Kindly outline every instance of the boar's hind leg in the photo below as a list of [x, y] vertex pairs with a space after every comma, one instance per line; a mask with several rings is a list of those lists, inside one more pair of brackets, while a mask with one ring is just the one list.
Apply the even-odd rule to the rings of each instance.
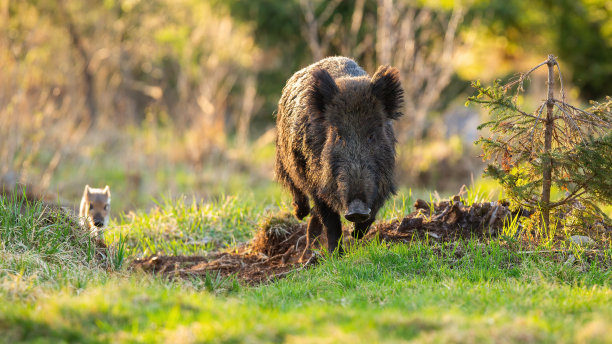
[[317, 237], [321, 234], [322, 230], [322, 226], [321, 219], [317, 212], [316, 212], [313, 207], [312, 215], [307, 228], [308, 240], [309, 244]]
[[304, 258], [307, 252], [310, 248], [314, 239], [320, 235], [322, 231], [322, 224], [320, 218], [313, 209], [312, 215], [308, 224], [307, 231], [306, 241], [306, 245], [300, 259], [301, 262], [304, 262]]
[[284, 185], [289, 188], [292, 194], [293, 198], [292, 204], [294, 208], [294, 214], [300, 221], [310, 213], [309, 199], [306, 195], [297, 188], [288, 174], [285, 169], [282, 162], [277, 157], [276, 174], [279, 181]]
[[315, 201], [316, 212], [320, 217], [323, 224], [327, 232], [328, 248], [328, 252], [333, 253], [337, 249], [340, 256], [344, 253], [340, 240], [342, 233], [342, 227], [341, 222], [340, 215], [335, 212], [324, 203]]

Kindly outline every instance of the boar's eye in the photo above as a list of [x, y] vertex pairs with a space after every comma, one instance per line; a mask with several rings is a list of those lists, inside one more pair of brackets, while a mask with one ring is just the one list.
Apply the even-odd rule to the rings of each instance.
[[106, 204], [104, 206], [104, 210], [107, 211], [109, 206], [110, 205]]
[[90, 205], [89, 210], [93, 210], [93, 205], [91, 202]]
[[368, 137], [368, 142], [373, 143], [376, 141], [376, 137], [375, 133], [370, 133]]

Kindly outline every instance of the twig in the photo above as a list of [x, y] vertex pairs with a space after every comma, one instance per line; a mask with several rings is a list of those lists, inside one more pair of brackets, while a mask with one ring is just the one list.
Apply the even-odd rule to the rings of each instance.
[[[530, 152], [533, 152], [533, 139], [535, 132], [535, 130], [537, 127], [538, 122], [536, 120], [530, 136], [530, 140], [532, 143], [530, 150]], [[539, 120], [543, 111], [543, 109], [545, 105], [545, 103], [542, 103], [539, 108], [538, 113], [537, 119]]]
[[298, 231], [296, 231], [290, 235], [283, 241], [281, 242], [279, 246], [283, 244], [291, 239], [293, 239], [294, 236], [299, 234], [300, 233], [299, 229]]
[[[586, 193], [586, 191], [584, 188], [584, 184], [586, 184], [586, 181], [582, 186], [573, 191], [566, 199], [557, 202], [551, 203], [551, 207], [554, 207], [568, 203], [575, 200], [576, 199], [582, 195]], [[582, 191], [578, 193], [577, 191], [582, 189]], [[587, 181], [588, 181], [593, 178], [588, 178]]]
[[276, 274], [269, 277], [268, 280], [269, 281], [283, 277], [293, 272], [299, 272], [303, 270], [314, 263], [316, 260], [317, 255], [314, 252], [309, 259], [300, 267], [296, 269]]
[[[307, 238], [305, 237], [309, 234], [307, 234], [300, 236], [296, 241], [295, 248], [296, 252], [299, 247], [299, 244], [302, 239]], [[307, 249], [308, 249], [308, 247], [304, 248]]]
[[560, 86], [560, 90], [562, 101], [563, 102], [565, 103], [565, 94], [564, 90], [562, 74], [558, 63], [555, 58], [554, 63], [554, 64], [557, 68], [559, 74]]
[[[536, 120], [540, 120], [540, 117], [539, 116], [537, 117], [527, 113], [517, 108], [516, 110], [522, 114], [524, 116], [532, 118]], [[543, 119], [540, 121], [544, 121]]]
[[[523, 251], [519, 251], [516, 253], [521, 254], [528, 254], [549, 253], [573, 253], [576, 251], [565, 249], [553, 249], [551, 250], [543, 250]], [[587, 249], [580, 251], [583, 252], [591, 253], [600, 252], [604, 252], [607, 250], [599, 249], [591, 249], [585, 250]]]
[[542, 66], [548, 63], [549, 62], [548, 58], [546, 61], [544, 61], [531, 69], [527, 72], [523, 74], [519, 80], [521, 80], [523, 79], [537, 69]]
[[528, 71], [524, 73], [521, 74], [519, 78], [515, 81], [507, 84], [505, 87], [508, 88], [518, 84], [518, 89], [523, 89], [523, 81], [534, 71], [540, 67], [548, 63], [548, 60], [547, 60], [543, 62], [534, 67]]
[[[598, 121], [603, 124], [608, 128], [612, 127], [612, 123], [601, 118], [589, 112], [575, 107], [570, 104], [565, 103], [561, 101], [561, 104], [570, 108], [583, 114], [585, 114], [594, 118]], [[554, 102], [559, 103], [560, 101], [557, 100], [553, 100]]]
[[583, 143], [585, 142], [585, 140], [580, 129], [574, 121], [572, 115], [567, 112], [557, 103], [553, 104], [563, 112], [561, 113], [565, 114], [570, 121], [571, 124], [575, 127], [577, 131], [580, 136]]

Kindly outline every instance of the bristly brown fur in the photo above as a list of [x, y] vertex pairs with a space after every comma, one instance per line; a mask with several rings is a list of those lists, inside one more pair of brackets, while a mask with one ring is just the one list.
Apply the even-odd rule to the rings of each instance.
[[[402, 115], [401, 110], [403, 94], [397, 69], [382, 65], [371, 79], [353, 60], [343, 57], [330, 57], [322, 60], [295, 73], [286, 84], [278, 106], [275, 175], [277, 180], [291, 191], [294, 201], [295, 214], [300, 220], [311, 212], [312, 216], [308, 226], [309, 238], [323, 228], [327, 229], [329, 250], [336, 249], [341, 232], [340, 215], [345, 213], [350, 202], [359, 199], [371, 209], [370, 216], [365, 222], [355, 223], [354, 235], [359, 238], [364, 235], [381, 207], [395, 190], [394, 172], [395, 160], [395, 138], [391, 122]], [[310, 208], [309, 199], [313, 199], [314, 207]]]
[[103, 238], [103, 230], [108, 224], [110, 216], [110, 210], [111, 196], [110, 189], [108, 185], [103, 189], [92, 188], [86, 184], [83, 194], [80, 206], [79, 216], [81, 221], [81, 225], [87, 227], [92, 235]]
[[309, 108], [311, 115], [321, 115], [324, 113], [326, 104], [328, 104], [339, 91], [338, 87], [333, 79], [325, 69], [317, 68], [312, 72], [313, 81], [308, 90]]
[[388, 66], [380, 66], [372, 78], [372, 93], [381, 100], [382, 103], [385, 104], [385, 110], [392, 119], [398, 119], [402, 114], [401, 110], [403, 103], [403, 89], [400, 82], [399, 71], [395, 68]]

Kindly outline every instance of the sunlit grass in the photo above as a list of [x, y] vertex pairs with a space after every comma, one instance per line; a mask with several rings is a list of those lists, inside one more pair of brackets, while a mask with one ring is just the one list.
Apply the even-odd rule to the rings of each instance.
[[406, 191], [403, 190], [386, 203], [380, 211], [378, 217], [377, 215], [378, 220], [383, 220], [400, 219], [410, 213], [413, 209], [413, 204], [415, 200], [413, 197], [412, 190], [410, 189]]
[[[271, 213], [290, 210], [290, 197], [269, 198], [266, 193], [246, 193], [209, 200], [196, 200], [192, 198], [161, 199], [153, 210], [131, 213], [110, 227], [105, 238], [109, 244], [109, 270], [86, 264], [86, 254], [61, 245], [57, 252], [36, 251], [36, 247], [47, 247], [63, 235], [41, 231], [37, 207], [20, 217], [16, 200], [3, 201], [10, 211], [1, 217], [2, 245], [0, 271], [0, 324], [7, 342], [105, 342], [276, 342], [295, 341], [318, 342], [393, 342], [408, 340], [431, 342], [513, 342], [536, 341], [551, 342], [602, 341], [611, 340], [608, 329], [612, 324], [612, 251], [609, 247], [593, 252], [570, 244], [558, 245], [552, 251], [548, 240], [541, 238], [526, 246], [516, 238], [520, 231], [517, 219], [508, 222], [499, 238], [442, 243], [429, 240], [391, 245], [375, 241], [353, 245], [342, 259], [325, 254], [315, 267], [289, 274], [287, 278], [268, 285], [251, 287], [240, 284], [236, 279], [213, 274], [181, 280], [162, 278], [124, 269], [130, 259], [155, 252], [169, 254], [201, 254], [249, 240], [256, 229]], [[380, 210], [379, 221], [387, 221], [409, 213], [416, 198], [436, 200], [443, 196], [402, 190]], [[486, 191], [467, 189], [464, 198], [466, 203], [486, 200]], [[31, 232], [39, 231], [38, 242], [21, 232], [22, 226]], [[64, 222], [60, 219], [48, 225], [58, 229]]]
[[[583, 271], [534, 255], [522, 255], [495, 243], [485, 246], [469, 241], [440, 247], [420, 243], [387, 246], [377, 242], [358, 246], [343, 259], [327, 258], [314, 268], [294, 274], [274, 284], [252, 288], [213, 282], [169, 281], [137, 274], [127, 278], [114, 277], [105, 283], [89, 287], [78, 295], [68, 291], [56, 291], [38, 302], [0, 305], [0, 322], [9, 341], [102, 341], [175, 342], [179, 341], [245, 342], [325, 341], [338, 342], [396, 342], [400, 340], [432, 341], [519, 342], [529, 341], [562, 342], [610, 340], [610, 332], [600, 330], [612, 326], [612, 296], [610, 271], [593, 264]], [[219, 294], [211, 286], [226, 290]]]
[[[265, 192], [244, 192], [231, 196], [223, 195], [217, 199], [207, 200], [198, 200], [193, 197], [165, 198], [155, 202], [156, 206], [148, 211], [131, 212], [112, 223], [106, 233], [108, 243], [116, 243], [121, 235], [124, 239], [127, 255], [140, 257], [155, 254], [169, 254], [176, 255], [203, 254], [210, 251], [233, 247], [250, 240], [258, 229], [258, 224], [271, 213], [292, 212], [290, 195], [281, 191], [280, 196], [270, 196]], [[401, 219], [412, 211], [414, 200], [412, 190], [401, 191], [390, 199], [380, 211], [377, 217], [377, 221], [388, 221], [394, 219]], [[422, 196], [425, 192], [416, 192]]]
[[117, 269], [121, 268], [122, 262], [115, 260], [122, 254], [120, 250], [108, 250], [99, 246], [90, 237], [88, 232], [80, 229], [77, 218], [62, 210], [57, 206], [36, 202], [32, 203], [17, 195], [8, 196], [0, 195], [0, 295], [7, 300], [14, 298], [27, 298], [47, 290], [56, 290], [64, 288], [80, 290], [90, 283], [97, 283], [106, 278], [106, 269], [111, 266]]
[[[155, 254], [203, 254], [210, 251], [234, 247], [251, 239], [256, 231], [261, 220], [270, 214], [281, 211], [292, 212], [291, 199], [288, 193], [274, 184], [270, 184], [255, 192], [247, 191], [230, 196], [226, 195], [207, 200], [199, 200], [194, 197], [168, 197], [155, 201], [156, 206], [151, 209], [132, 212], [112, 222], [107, 232], [107, 242], [116, 243], [120, 235], [124, 236], [126, 255], [140, 257]], [[427, 200], [433, 206], [434, 202], [451, 198], [452, 194], [441, 195], [420, 190], [402, 189], [387, 201], [377, 216], [377, 221], [389, 221], [395, 219], [401, 219], [413, 211], [413, 204], [419, 198]], [[462, 200], [465, 205], [496, 200], [491, 195], [503, 196], [499, 188], [485, 180], [480, 180], [470, 187], [466, 187], [461, 190]], [[552, 245], [558, 223], [552, 222], [552, 231], [536, 230], [535, 234], [539, 244], [547, 243]], [[518, 230], [518, 218], [514, 218], [505, 230], [505, 235], [516, 235]], [[351, 224], [343, 220], [346, 227]], [[568, 238], [572, 233], [565, 233]], [[433, 214], [433, 208], [429, 211]]]
[[273, 203], [268, 199], [257, 199], [252, 192], [231, 196], [222, 196], [216, 200], [205, 201], [184, 197], [174, 199], [166, 198], [156, 202], [157, 206], [148, 212], [144, 211], [131, 212], [109, 227], [108, 236], [110, 242], [115, 242], [120, 235], [125, 236], [128, 255], [133, 256], [144, 256], [154, 254], [201, 254], [208, 251], [234, 246], [238, 243], [246, 242], [250, 239], [256, 230], [259, 219], [266, 214], [281, 209], [286, 209], [286, 203]]

